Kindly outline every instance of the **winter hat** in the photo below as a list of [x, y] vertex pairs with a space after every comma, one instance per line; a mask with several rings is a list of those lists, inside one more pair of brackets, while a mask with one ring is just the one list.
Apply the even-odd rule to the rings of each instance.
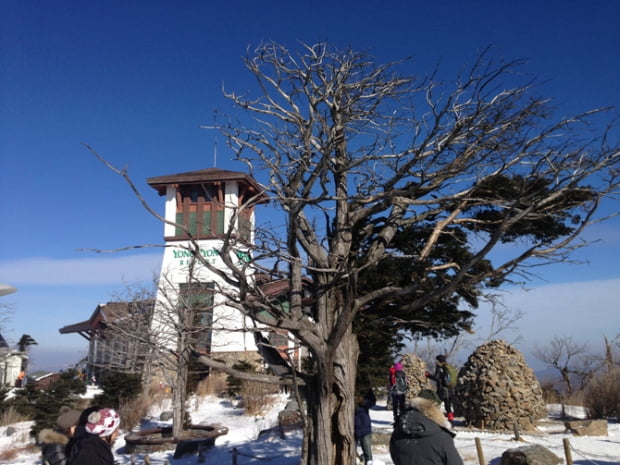
[[118, 427], [120, 423], [120, 417], [116, 411], [110, 408], [105, 408], [95, 411], [89, 414], [85, 428], [88, 433], [103, 437], [110, 436]]
[[402, 370], [403, 369], [403, 365], [399, 362], [395, 362], [397, 363], [394, 363], [394, 369], [398, 371], [398, 370]]
[[67, 406], [63, 406], [59, 411], [59, 415], [56, 421], [56, 425], [63, 430], [69, 430], [73, 426], [77, 425], [81, 412], [77, 410], [72, 409]]
[[438, 404], [442, 402], [441, 400], [435, 392], [429, 389], [423, 389], [418, 393], [417, 397], [425, 399], [430, 400]]
[[436, 360], [442, 363], [446, 363], [446, 357], [443, 355], [438, 355], [436, 358]]

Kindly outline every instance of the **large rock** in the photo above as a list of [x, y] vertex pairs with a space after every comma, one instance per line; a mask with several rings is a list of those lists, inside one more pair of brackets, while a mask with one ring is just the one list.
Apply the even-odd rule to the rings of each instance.
[[469, 426], [486, 429], [501, 430], [534, 430], [538, 419], [546, 417], [547, 413], [540, 384], [520, 352], [500, 340], [494, 340], [480, 346], [471, 354], [459, 373], [455, 394], [455, 404]]
[[608, 425], [606, 420], [598, 419], [600, 420], [577, 420], [564, 422], [566, 429], [576, 436], [608, 436]]
[[501, 461], [501, 465], [556, 465], [562, 462], [563, 460], [544, 447], [539, 445], [531, 445], [522, 447], [509, 449], [502, 454]]

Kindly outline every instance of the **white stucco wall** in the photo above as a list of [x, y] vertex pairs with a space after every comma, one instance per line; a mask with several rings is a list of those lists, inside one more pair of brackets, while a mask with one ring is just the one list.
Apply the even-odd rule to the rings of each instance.
[[[166, 309], [175, 308], [180, 284], [192, 282], [215, 283], [214, 314], [214, 325], [212, 337], [212, 352], [256, 350], [252, 332], [238, 331], [243, 328], [250, 328], [252, 323], [237, 310], [226, 305], [226, 293], [234, 292], [223, 279], [203, 266], [199, 266], [191, 271], [192, 275], [190, 279], [191, 254], [189, 251], [192, 245], [189, 241], [169, 241], [164, 253], [159, 284], [160, 290], [154, 314], [154, 328], [156, 333], [160, 334], [165, 346], [174, 347], [176, 343], [176, 336], [165, 328], [171, 324], [165, 321]], [[222, 240], [201, 240], [196, 242], [200, 248], [202, 257], [212, 265], [221, 270], [227, 269], [219, 255], [222, 248]], [[175, 223], [177, 210], [176, 189], [172, 186], [167, 186], [164, 217], [172, 224], [164, 224], [164, 237], [173, 237], [175, 233]], [[227, 181], [225, 187], [225, 227], [228, 227], [238, 205], [238, 182]]]
[[[251, 328], [251, 320], [243, 316], [238, 310], [226, 305], [226, 294], [236, 292], [222, 278], [203, 265], [194, 263], [192, 268], [192, 255], [188, 248], [192, 246], [189, 241], [178, 241], [170, 244], [165, 250], [163, 259], [159, 284], [160, 288], [158, 299], [158, 304], [155, 309], [154, 324], [159, 334], [165, 332], [166, 323], [162, 317], [167, 309], [176, 308], [178, 291], [181, 284], [191, 282], [214, 283], [215, 287], [212, 344], [212, 352], [256, 350], [252, 332], [238, 331], [244, 328]], [[222, 245], [222, 240], [198, 241], [202, 257], [212, 265], [222, 270], [227, 269], [220, 256]], [[169, 332], [170, 341], [164, 345], [174, 346], [175, 336]]]

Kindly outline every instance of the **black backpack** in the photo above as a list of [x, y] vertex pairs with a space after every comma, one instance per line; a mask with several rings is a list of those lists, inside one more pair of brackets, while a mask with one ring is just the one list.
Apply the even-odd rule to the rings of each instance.
[[393, 388], [395, 392], [400, 393], [406, 393], [408, 389], [406, 376], [403, 370], [397, 370], [395, 374], [395, 383]]

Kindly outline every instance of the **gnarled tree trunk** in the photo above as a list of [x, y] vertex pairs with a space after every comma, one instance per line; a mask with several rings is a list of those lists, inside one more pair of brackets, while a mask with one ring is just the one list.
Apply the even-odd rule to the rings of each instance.
[[303, 458], [302, 463], [309, 465], [321, 465], [325, 464], [348, 465], [354, 463], [356, 446], [354, 436], [354, 410], [355, 406], [354, 393], [357, 362], [359, 350], [355, 335], [349, 330], [344, 336], [340, 344], [325, 354], [322, 366], [319, 370], [320, 376], [314, 376], [312, 384], [307, 387], [307, 403], [309, 420], [309, 433], [305, 438], [308, 456]]

